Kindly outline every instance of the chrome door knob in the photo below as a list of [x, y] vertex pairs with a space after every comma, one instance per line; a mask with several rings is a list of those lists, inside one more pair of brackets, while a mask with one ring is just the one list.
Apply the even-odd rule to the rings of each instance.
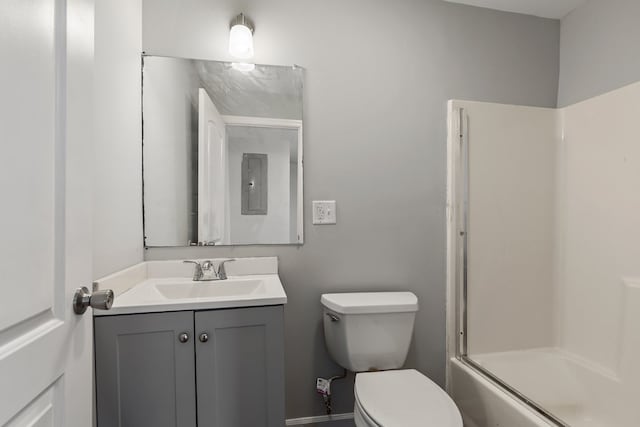
[[181, 343], [185, 343], [188, 342], [189, 338], [189, 335], [186, 333], [181, 333], [178, 338]]
[[105, 310], [109, 310], [112, 306], [114, 299], [114, 292], [109, 289], [95, 292], [91, 294], [90, 299], [90, 306], [95, 309]]
[[90, 305], [93, 309], [108, 310], [112, 307], [115, 296], [113, 291], [109, 289], [94, 292], [93, 294], [89, 292], [88, 287], [83, 287], [76, 289], [73, 300], [73, 309], [76, 314], [83, 314]]
[[201, 333], [199, 336], [199, 338], [200, 342], [204, 343], [208, 341], [209, 339], [209, 337], [207, 333]]

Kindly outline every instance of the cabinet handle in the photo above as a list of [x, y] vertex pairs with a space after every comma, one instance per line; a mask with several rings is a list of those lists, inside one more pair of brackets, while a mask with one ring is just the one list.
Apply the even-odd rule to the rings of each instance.
[[181, 343], [184, 343], [188, 342], [189, 338], [189, 335], [186, 333], [181, 333], [178, 338]]
[[204, 343], [208, 341], [209, 337], [207, 333], [201, 333], [199, 337], [200, 342]]

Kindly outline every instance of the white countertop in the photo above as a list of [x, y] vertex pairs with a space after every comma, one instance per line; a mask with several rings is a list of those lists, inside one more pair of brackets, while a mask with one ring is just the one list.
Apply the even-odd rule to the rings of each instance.
[[[250, 307], [272, 305], [281, 305], [287, 303], [287, 297], [277, 272], [277, 257], [261, 257], [259, 258], [239, 258], [235, 261], [227, 264], [228, 279], [211, 281], [193, 281], [191, 277], [194, 268], [192, 264], [184, 264], [182, 260], [143, 262], [94, 282], [94, 290], [112, 289], [116, 296], [111, 310], [93, 310], [95, 316], [174, 311]], [[212, 259], [215, 264], [220, 260]]]

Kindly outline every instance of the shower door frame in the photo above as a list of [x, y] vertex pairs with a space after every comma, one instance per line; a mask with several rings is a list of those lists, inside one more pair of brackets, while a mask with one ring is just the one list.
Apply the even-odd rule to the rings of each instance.
[[[446, 215], [447, 219], [447, 278], [450, 302], [447, 307], [455, 310], [448, 317], [447, 331], [455, 331], [450, 336], [448, 348], [455, 348], [454, 355], [461, 363], [475, 371], [505, 392], [509, 394], [549, 422], [558, 427], [571, 427], [543, 407], [471, 359], [468, 354], [468, 251], [469, 219], [468, 215], [469, 201], [469, 118], [464, 107], [457, 106], [458, 102], [453, 100], [448, 102], [448, 158]], [[447, 381], [451, 381], [447, 373]]]

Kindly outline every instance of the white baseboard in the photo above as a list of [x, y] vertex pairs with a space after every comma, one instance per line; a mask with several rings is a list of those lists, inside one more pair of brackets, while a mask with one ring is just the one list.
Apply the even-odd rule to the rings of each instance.
[[305, 425], [317, 423], [327, 422], [352, 419], [354, 418], [354, 413], [340, 413], [342, 414], [337, 414], [317, 416], [307, 417], [288, 419], [286, 421], [286, 426], [292, 426]]

